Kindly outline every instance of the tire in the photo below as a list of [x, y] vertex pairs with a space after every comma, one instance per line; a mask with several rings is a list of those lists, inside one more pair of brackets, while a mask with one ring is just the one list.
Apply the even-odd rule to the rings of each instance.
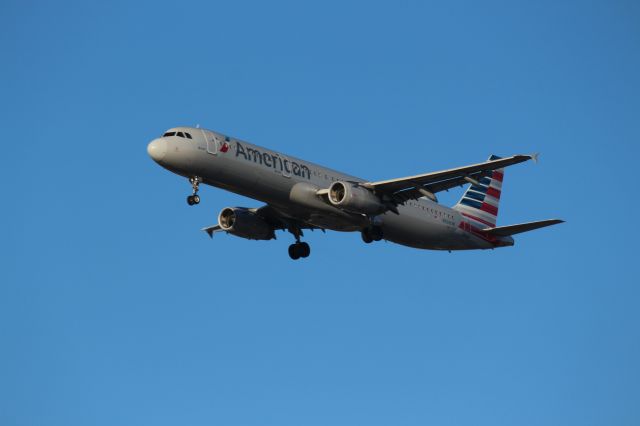
[[374, 241], [379, 241], [383, 239], [383, 233], [382, 228], [378, 226], [375, 226], [371, 228], [370, 233]]
[[193, 195], [192, 198], [194, 204], [199, 204], [200, 202], [200, 197], [197, 195]]
[[190, 204], [190, 206], [194, 204], [193, 195], [192, 197], [191, 195], [187, 197], [187, 202], [189, 206]]
[[309, 244], [305, 242], [303, 242], [299, 244], [299, 247], [300, 257], [305, 258], [306, 258], [310, 255], [311, 251]]
[[296, 260], [300, 258], [300, 254], [299, 252], [298, 245], [296, 244], [291, 244], [288, 249], [288, 253], [291, 259]]
[[374, 240], [370, 232], [369, 233], [369, 229], [363, 229], [361, 232], [361, 236], [364, 243], [369, 244], [373, 242]]

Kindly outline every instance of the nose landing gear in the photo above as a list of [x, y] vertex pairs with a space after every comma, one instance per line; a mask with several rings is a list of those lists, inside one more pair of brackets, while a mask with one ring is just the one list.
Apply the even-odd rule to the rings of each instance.
[[199, 185], [202, 181], [201, 177], [196, 176], [189, 178], [189, 180], [190, 184], [191, 182], [193, 194], [187, 197], [187, 202], [190, 206], [193, 205], [199, 204], [200, 200], [200, 198], [197, 194], [199, 190]]

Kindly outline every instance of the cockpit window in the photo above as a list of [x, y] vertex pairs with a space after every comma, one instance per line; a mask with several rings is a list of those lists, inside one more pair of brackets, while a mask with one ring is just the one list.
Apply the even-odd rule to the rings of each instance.
[[172, 131], [174, 132], [167, 132], [163, 134], [163, 137], [176, 136], [184, 138], [192, 139], [192, 137], [189, 133], [185, 132], [178, 132]]

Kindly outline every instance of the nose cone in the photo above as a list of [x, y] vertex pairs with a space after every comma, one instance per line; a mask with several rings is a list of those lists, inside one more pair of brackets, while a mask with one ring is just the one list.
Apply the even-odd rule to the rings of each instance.
[[150, 142], [147, 148], [147, 151], [150, 157], [155, 161], [159, 163], [165, 157], [167, 150], [167, 142], [164, 138], [160, 138], [154, 140]]

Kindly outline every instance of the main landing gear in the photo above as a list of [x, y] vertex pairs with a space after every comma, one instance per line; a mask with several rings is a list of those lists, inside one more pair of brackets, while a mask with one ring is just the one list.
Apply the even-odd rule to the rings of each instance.
[[362, 228], [361, 235], [363, 241], [368, 244], [374, 241], [379, 241], [383, 239], [383, 232], [380, 226], [373, 225], [363, 229]]
[[187, 198], [187, 202], [190, 206], [193, 205], [199, 204], [200, 200], [200, 198], [197, 194], [199, 190], [199, 185], [202, 181], [201, 177], [195, 176], [188, 179], [192, 186], [192, 195], [188, 196]]
[[288, 230], [295, 236], [296, 242], [290, 245], [288, 249], [288, 253], [291, 259], [296, 260], [303, 258], [307, 258], [310, 254], [311, 250], [309, 244], [305, 242], [301, 242], [299, 238], [303, 235], [302, 230], [296, 227]]
[[310, 254], [311, 250], [309, 244], [305, 242], [297, 242], [290, 245], [288, 249], [288, 252], [291, 259], [296, 260], [302, 258], [307, 258]]

